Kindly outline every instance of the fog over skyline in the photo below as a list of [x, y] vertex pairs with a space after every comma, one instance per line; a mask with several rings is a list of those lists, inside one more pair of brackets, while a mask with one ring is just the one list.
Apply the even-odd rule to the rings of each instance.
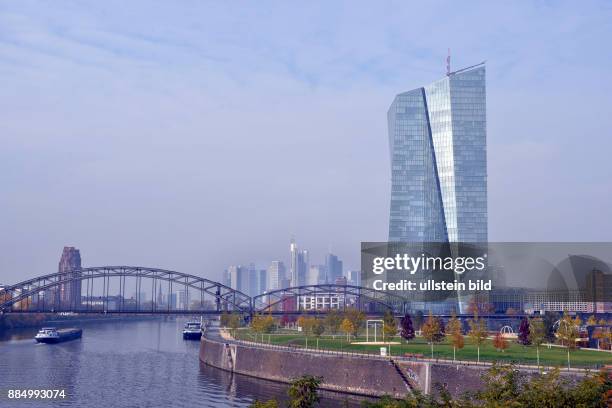
[[85, 266], [140, 265], [171, 269], [219, 280], [227, 265], [254, 262], [262, 268], [277, 258], [288, 262], [290, 237], [294, 235], [299, 246], [310, 251], [312, 264], [323, 263], [328, 247], [344, 261], [345, 269], [359, 269], [359, 242], [387, 240], [390, 179], [386, 113], [395, 95], [444, 77], [447, 49], [451, 48], [453, 70], [487, 60], [487, 104], [489, 237], [491, 241], [612, 241], [612, 169], [610, 165], [612, 114], [612, 58], [608, 43], [612, 35], [612, 4], [608, 2], [438, 2], [408, 5], [401, 2], [310, 2], [303, 4], [267, 2], [237, 4], [193, 2], [52, 2], [17, 1], [0, 3], [0, 283], [12, 283], [55, 271], [64, 244], [80, 248]]

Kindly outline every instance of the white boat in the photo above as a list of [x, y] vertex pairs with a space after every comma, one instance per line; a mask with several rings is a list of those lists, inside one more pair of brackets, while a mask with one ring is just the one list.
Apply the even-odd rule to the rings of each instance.
[[202, 327], [200, 321], [190, 321], [185, 324], [182, 334], [183, 334], [183, 339], [187, 339], [200, 340], [202, 333]]
[[82, 337], [82, 329], [73, 328], [59, 329], [51, 327], [47, 327], [45, 328], [41, 328], [35, 336], [35, 340], [40, 343], [57, 343], [70, 340], [76, 339]]

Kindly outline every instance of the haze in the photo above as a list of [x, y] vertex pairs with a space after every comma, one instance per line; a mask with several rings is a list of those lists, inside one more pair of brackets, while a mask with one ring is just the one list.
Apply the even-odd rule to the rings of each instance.
[[162, 267], [218, 279], [226, 265], [254, 262], [263, 267], [275, 259], [287, 260], [290, 236], [294, 234], [299, 245], [310, 250], [312, 263], [321, 263], [329, 248], [344, 260], [346, 270], [359, 268], [359, 242], [387, 239], [390, 177], [385, 113], [396, 94], [431, 82], [444, 76], [447, 48], [451, 49], [453, 70], [487, 60], [489, 199], [489, 236], [492, 241], [612, 241], [610, 139], [612, 95], [611, 70], [612, 4], [608, 2], [439, 2], [415, 5], [389, 2], [227, 3], [130, 1], [50, 2], [13, 1], [0, 4], [0, 283], [12, 283], [56, 270], [63, 245], [80, 247], [85, 266], [128, 264]]

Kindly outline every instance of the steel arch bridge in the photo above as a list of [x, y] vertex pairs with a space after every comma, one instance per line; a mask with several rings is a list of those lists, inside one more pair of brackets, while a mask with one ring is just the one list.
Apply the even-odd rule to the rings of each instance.
[[[231, 311], [242, 313], [251, 313], [251, 297], [220, 283], [196, 276], [169, 270], [136, 266], [104, 266], [76, 269], [66, 272], [49, 274], [24, 281], [0, 290], [0, 313], [15, 312], [67, 312], [90, 313], [152, 313], [156, 314], [173, 313], [193, 313], [198, 314]], [[182, 308], [176, 308], [176, 293], [172, 290], [179, 287], [185, 295]], [[129, 282], [135, 292], [131, 298], [125, 298]], [[196, 299], [190, 304], [190, 293], [196, 293]], [[167, 301], [163, 302], [162, 291], [167, 290]], [[150, 301], [146, 301], [146, 293], [150, 289]]]
[[334, 309], [344, 310], [348, 308], [355, 308], [370, 313], [381, 313], [387, 310], [397, 313], [406, 313], [407, 301], [402, 297], [393, 293], [380, 291], [364, 287], [349, 285], [322, 284], [299, 286], [276, 290], [253, 297], [252, 306], [254, 313], [261, 313], [284, 314], [310, 312], [324, 312]]
[[[13, 312], [24, 313], [60, 313], [64, 312], [85, 313], [179, 314], [218, 314], [224, 312], [236, 312], [242, 314], [266, 313], [277, 314], [325, 313], [333, 309], [342, 310], [353, 308], [372, 314], [380, 314], [388, 310], [394, 313], [406, 313], [408, 302], [399, 295], [358, 286], [329, 284], [300, 286], [276, 290], [252, 297], [220, 283], [196, 276], [175, 271], [141, 266], [102, 266], [76, 269], [66, 272], [54, 273], [34, 278], [3, 288], [0, 292], [0, 314]], [[183, 295], [183, 300], [176, 299], [178, 294]]]

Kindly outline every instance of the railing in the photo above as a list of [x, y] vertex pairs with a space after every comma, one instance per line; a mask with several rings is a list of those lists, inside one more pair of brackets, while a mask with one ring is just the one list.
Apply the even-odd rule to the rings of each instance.
[[[412, 362], [432, 363], [450, 366], [490, 367], [495, 363], [490, 361], [482, 361], [435, 358], [395, 355], [381, 356], [378, 352], [365, 350], [359, 351], [351, 351], [335, 350], [320, 348], [307, 348], [301, 345], [287, 346], [263, 342], [232, 338], [231, 340], [215, 340], [208, 337], [206, 338], [212, 341], [238, 344], [261, 349], [268, 349], [298, 353], [316, 354], [336, 356], [348, 356], [358, 358], [384, 360], [388, 360], [392, 359], [397, 361]], [[587, 368], [583, 368], [573, 367], [568, 369], [558, 366], [526, 364], [524, 361], [516, 360], [498, 360], [497, 363], [509, 364], [513, 364], [519, 369], [533, 371], [550, 371], [556, 368], [560, 368], [562, 373], [570, 372], [582, 375], [601, 369], [607, 364], [603, 363]]]

